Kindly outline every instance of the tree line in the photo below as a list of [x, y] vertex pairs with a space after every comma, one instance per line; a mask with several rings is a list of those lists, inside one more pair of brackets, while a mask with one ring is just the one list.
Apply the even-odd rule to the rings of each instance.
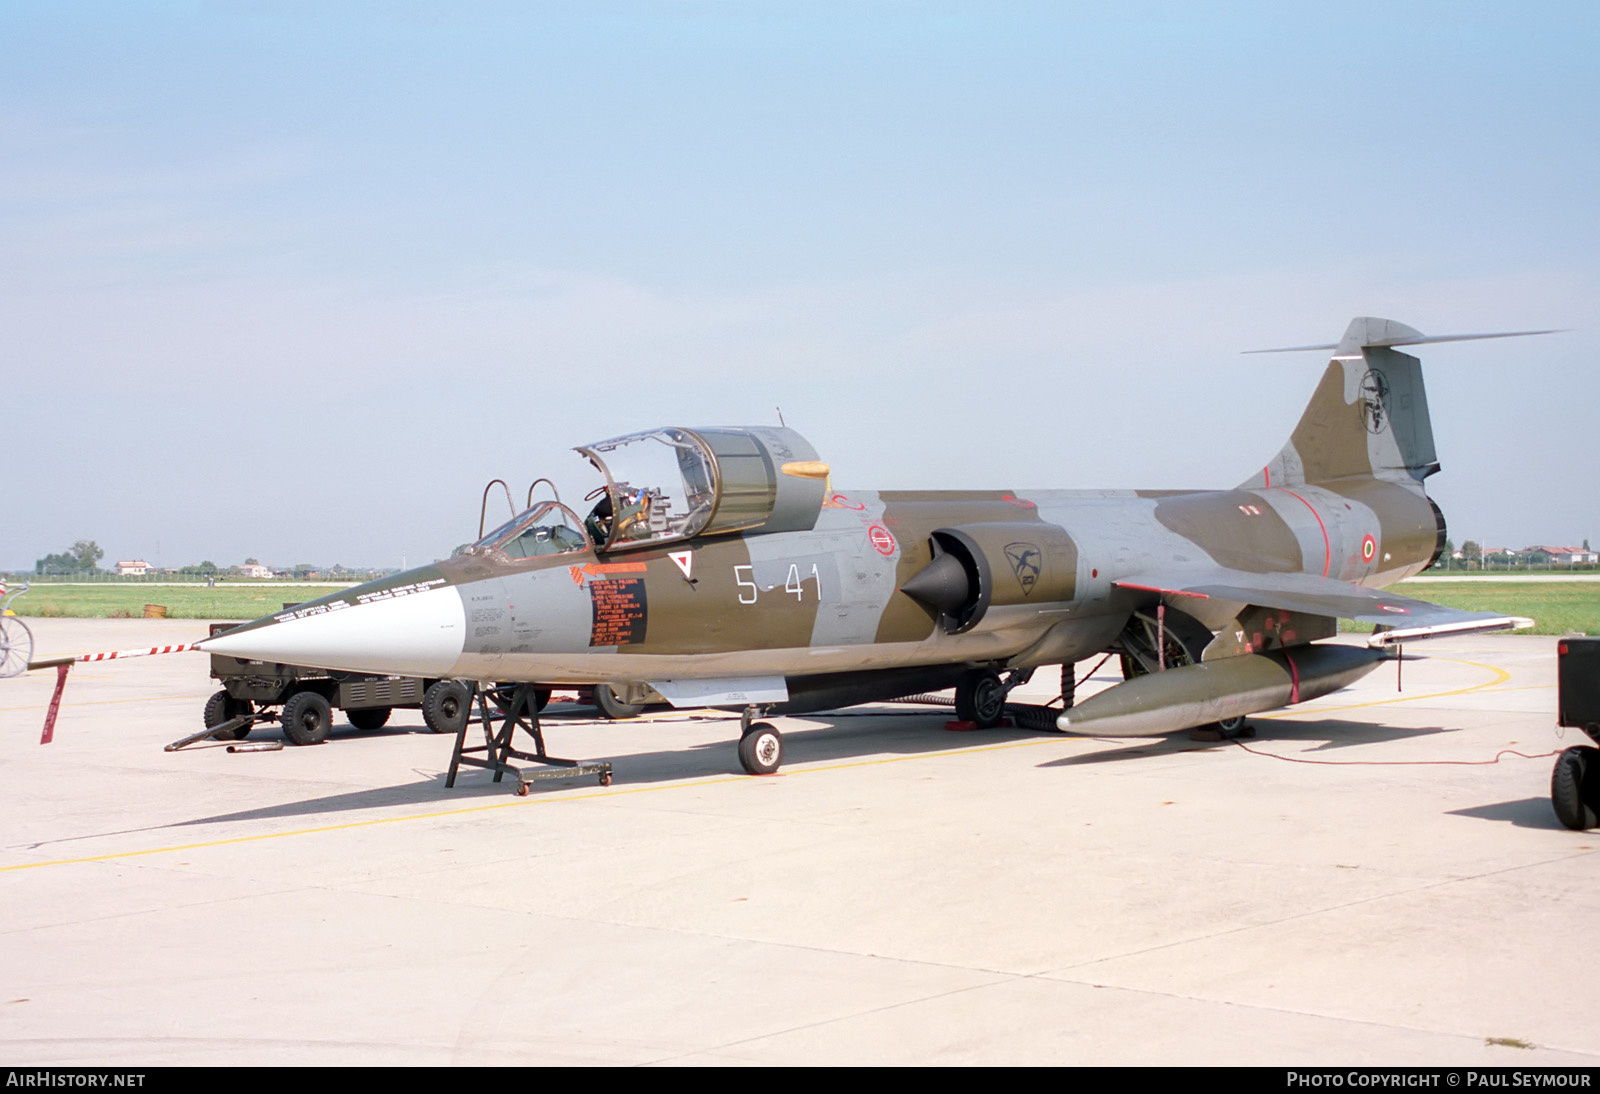
[[35, 573], [42, 575], [94, 574], [100, 572], [98, 563], [104, 556], [103, 550], [94, 541], [78, 540], [68, 551], [57, 554], [50, 554], [36, 561]]
[[[69, 550], [56, 554], [50, 554], [36, 560], [34, 573], [41, 576], [65, 576], [94, 575], [110, 572], [99, 565], [105, 553], [94, 540], [78, 540]], [[234, 576], [243, 576], [241, 566], [219, 565], [209, 559], [178, 568], [175, 573], [183, 576], [203, 578]], [[289, 574], [298, 579], [357, 575], [357, 571], [350, 570], [337, 563], [327, 567], [301, 563], [289, 568]], [[243, 565], [260, 565], [255, 558], [248, 558]]]

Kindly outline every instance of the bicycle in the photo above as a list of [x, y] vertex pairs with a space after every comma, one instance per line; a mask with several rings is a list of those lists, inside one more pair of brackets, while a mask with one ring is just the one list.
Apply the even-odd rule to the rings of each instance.
[[33, 648], [33, 636], [24, 622], [10, 611], [8, 604], [17, 597], [28, 591], [30, 587], [27, 583], [8, 591], [4, 583], [0, 581], [0, 678], [15, 676], [26, 670], [31, 659]]

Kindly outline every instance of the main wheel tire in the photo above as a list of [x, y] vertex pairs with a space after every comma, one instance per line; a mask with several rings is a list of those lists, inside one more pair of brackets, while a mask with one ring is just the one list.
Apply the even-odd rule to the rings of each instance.
[[782, 763], [783, 747], [781, 735], [770, 723], [758, 722], [752, 724], [742, 736], [738, 746], [738, 754], [741, 765], [747, 773], [755, 775], [768, 775], [776, 773]]
[[351, 725], [359, 730], [368, 731], [379, 729], [386, 724], [391, 715], [392, 707], [373, 707], [345, 711]]
[[1596, 827], [1600, 820], [1597, 816], [1600, 812], [1600, 749], [1584, 746], [1567, 748], [1557, 759], [1552, 773], [1551, 798], [1555, 813], [1560, 822], [1568, 828], [1580, 831]]
[[[248, 700], [236, 700], [225, 690], [221, 690], [210, 696], [205, 705], [203, 715], [203, 723], [206, 728], [218, 727], [239, 716], [253, 713], [253, 704]], [[221, 734], [213, 734], [214, 738], [220, 740], [239, 740], [246, 737], [252, 727], [247, 725]]]
[[293, 695], [285, 702], [280, 717], [284, 735], [292, 743], [298, 745], [311, 745], [320, 743], [328, 737], [331, 721], [331, 708], [327, 700], [316, 692], [302, 691]]
[[994, 728], [1004, 717], [1006, 690], [998, 674], [990, 670], [975, 670], [966, 675], [958, 684], [956, 690], [956, 708], [958, 720], [972, 723], [982, 728]]
[[437, 681], [425, 690], [422, 705], [422, 712], [425, 724], [435, 733], [459, 733], [468, 721], [471, 711], [471, 693], [466, 684], [454, 679]]
[[600, 713], [610, 720], [624, 720], [636, 717], [643, 711], [643, 704], [630, 704], [622, 702], [609, 684], [596, 684], [593, 690], [593, 702]]

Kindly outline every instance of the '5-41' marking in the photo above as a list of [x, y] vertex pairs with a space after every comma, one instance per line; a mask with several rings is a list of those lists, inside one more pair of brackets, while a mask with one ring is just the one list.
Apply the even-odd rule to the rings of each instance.
[[[753, 579], [753, 565], [743, 564], [732, 567], [739, 591], [739, 603], [749, 605], [758, 602], [760, 588]], [[783, 587], [784, 592], [793, 595], [798, 602], [803, 602], [803, 579], [797, 563], [790, 563], [786, 581]], [[816, 595], [820, 600], [820, 572], [817, 564], [813, 563], [810, 568], [809, 578], [815, 582]], [[768, 591], [772, 590], [774, 586], [769, 586]]]

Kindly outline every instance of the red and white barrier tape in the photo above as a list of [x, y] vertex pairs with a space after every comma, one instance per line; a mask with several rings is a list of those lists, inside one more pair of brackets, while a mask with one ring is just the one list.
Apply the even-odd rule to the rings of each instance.
[[82, 654], [75, 659], [79, 662], [91, 662], [133, 657], [190, 651], [198, 649], [199, 642], [193, 643], [114, 651]]
[[47, 744], [51, 742], [68, 671], [73, 664], [83, 662], [93, 662], [144, 656], [191, 651], [198, 649], [199, 642], [123, 650], [88, 653], [72, 657], [52, 658], [28, 664], [30, 669], [39, 669], [53, 667], [57, 669], [57, 679], [52, 699], [48, 711], [40, 743]]

